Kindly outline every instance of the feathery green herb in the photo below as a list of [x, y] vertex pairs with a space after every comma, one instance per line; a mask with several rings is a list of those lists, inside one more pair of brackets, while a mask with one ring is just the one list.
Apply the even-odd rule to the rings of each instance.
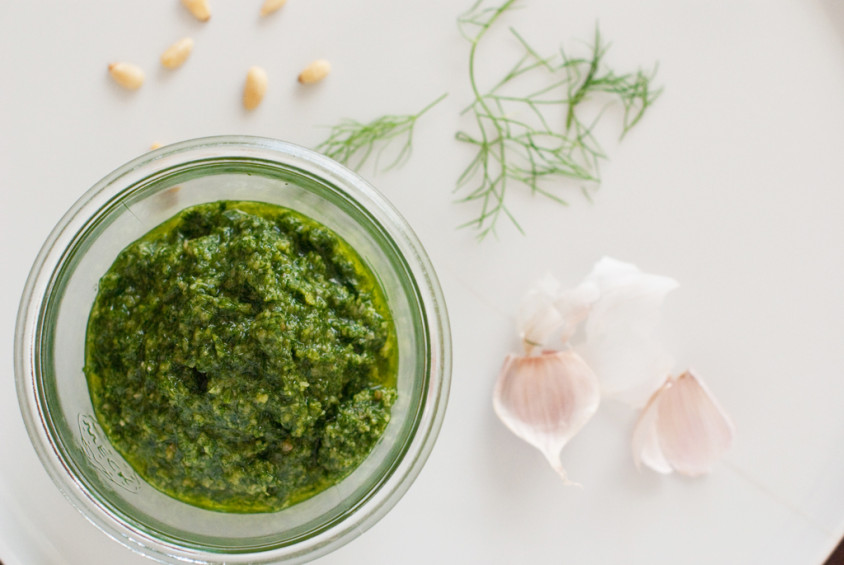
[[471, 44], [469, 56], [469, 77], [474, 99], [464, 112], [473, 116], [476, 133], [459, 131], [455, 138], [476, 147], [475, 156], [458, 179], [457, 190], [472, 186], [460, 202], [477, 202], [481, 208], [478, 217], [460, 226], [477, 229], [480, 240], [495, 231], [498, 220], [505, 215], [522, 234], [522, 228], [507, 206], [506, 197], [510, 187], [521, 186], [564, 205], [567, 201], [545, 186], [549, 180], [566, 179], [578, 183], [588, 198], [587, 189], [600, 184], [600, 161], [608, 158], [592, 131], [604, 112], [584, 110], [581, 105], [590, 100], [620, 101], [624, 110], [621, 138], [638, 122], [661, 92], [650, 85], [656, 71], [617, 74], [603, 63], [608, 48], [597, 27], [589, 57], [571, 57], [562, 49], [554, 55], [543, 57], [514, 29], [509, 29], [524, 53], [517, 63], [484, 94], [480, 87], [476, 67], [477, 50], [482, 38], [504, 12], [511, 8], [516, 0], [508, 0], [497, 7], [484, 7], [485, 0], [479, 0], [457, 20], [461, 33]]
[[384, 151], [392, 140], [403, 139], [403, 143], [395, 158], [383, 169], [388, 170], [404, 163], [411, 153], [414, 128], [418, 119], [448, 95], [445, 93], [418, 112], [410, 115], [387, 115], [379, 117], [367, 123], [347, 119], [332, 127], [328, 138], [319, 144], [316, 149], [326, 155], [356, 170], [360, 170], [370, 157], [375, 156], [376, 164]]

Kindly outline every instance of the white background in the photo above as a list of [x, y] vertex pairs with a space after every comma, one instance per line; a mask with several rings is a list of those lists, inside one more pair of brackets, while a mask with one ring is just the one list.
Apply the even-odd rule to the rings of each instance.
[[[0, 3], [0, 243], [2, 251], [0, 425], [0, 558], [8, 564], [146, 564], [93, 527], [67, 503], [45, 474], [26, 436], [13, 387], [12, 344], [17, 303], [31, 263], [51, 228], [76, 199], [98, 179], [155, 143], [225, 133], [266, 135], [313, 147], [342, 116], [367, 120], [386, 113], [411, 113], [446, 91], [450, 96], [419, 122], [413, 156], [404, 168], [386, 173], [362, 170], [406, 216], [432, 257], [446, 294], [454, 337], [454, 369], [450, 403], [438, 443], [417, 482], [383, 521], [319, 563], [657, 563], [821, 563], [844, 533], [844, 182], [844, 11], [839, 0], [529, 0], [504, 18], [478, 54], [488, 81], [517, 55], [506, 27], [513, 24], [544, 53], [591, 38], [596, 19], [613, 46], [607, 59], [621, 71], [658, 62], [664, 94], [622, 144], [605, 139], [611, 159], [603, 169], [604, 182], [591, 204], [573, 187], [554, 185], [571, 203], [565, 207], [513, 193], [513, 209], [528, 230], [524, 237], [502, 223], [498, 239], [477, 243], [472, 232], [454, 227], [474, 217], [475, 207], [455, 203], [454, 182], [472, 155], [454, 140], [454, 133], [473, 124], [458, 112], [470, 101], [467, 71], [468, 46], [454, 24], [470, 0], [292, 0], [274, 17], [258, 21], [259, 0], [212, 0], [212, 21], [200, 25], [174, 0], [39, 2], [8, 0]], [[682, 283], [665, 304], [665, 326], [680, 370], [693, 365], [732, 416], [739, 434], [732, 449], [710, 476], [694, 480], [635, 470], [628, 449], [635, 412], [609, 400], [563, 452], [563, 463], [582, 489], [564, 487], [538, 453], [499, 424], [491, 409], [491, 388], [504, 355], [518, 346], [513, 327], [514, 307], [530, 283], [547, 271], [574, 286], [604, 254], [637, 264], [646, 271], [673, 276]], [[250, 114], [241, 109], [240, 94], [247, 67], [265, 66], [271, 82], [263, 106]], [[105, 66], [115, 60], [132, 60], [147, 69], [146, 85], [130, 94], [110, 83]], [[186, 34], [196, 39], [195, 52], [183, 68], [172, 73], [157, 66], [162, 49]], [[305, 89], [294, 80], [302, 66], [319, 56], [331, 60], [335, 71], [322, 83]]]

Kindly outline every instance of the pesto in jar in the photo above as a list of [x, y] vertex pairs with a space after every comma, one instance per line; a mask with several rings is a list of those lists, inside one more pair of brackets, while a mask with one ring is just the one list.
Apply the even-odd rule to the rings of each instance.
[[328, 228], [289, 209], [257, 202], [220, 201], [188, 208], [125, 248], [101, 280], [88, 323], [84, 368], [95, 413], [111, 443], [146, 481], [164, 493], [196, 506], [228, 512], [270, 512], [292, 505], [331, 486], [353, 471], [367, 456], [386, 428], [395, 396], [397, 354], [395, 330], [379, 283], [355, 251]]

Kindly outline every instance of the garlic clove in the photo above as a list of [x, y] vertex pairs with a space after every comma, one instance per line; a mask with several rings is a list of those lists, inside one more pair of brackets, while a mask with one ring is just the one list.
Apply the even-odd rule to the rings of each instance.
[[698, 476], [709, 472], [712, 466], [731, 445], [734, 434], [734, 428], [729, 418], [702, 382], [692, 372], [687, 371], [675, 379], [669, 377], [663, 386], [659, 388], [643, 411], [635, 429], [633, 438], [634, 461], [643, 463], [661, 472], [675, 471], [688, 476]]
[[671, 385], [669, 379], [656, 391], [643, 409], [634, 429], [632, 443], [634, 462], [637, 468], [641, 468], [642, 463], [660, 473], [666, 474], [671, 473], [673, 469], [663, 454], [659, 442], [656, 429], [657, 418], [659, 409], [658, 407], [663, 389]]
[[703, 384], [693, 373], [688, 371], [677, 377], [673, 385], [664, 391], [658, 408], [657, 425], [657, 433], [663, 453], [675, 470], [682, 474], [694, 476], [709, 472], [713, 464], [730, 447], [734, 433], [734, 428], [729, 418]]
[[560, 460], [560, 451], [583, 427], [595, 413], [601, 400], [597, 378], [585, 362], [573, 351], [547, 352], [534, 356], [508, 355], [501, 370], [494, 390], [493, 407], [500, 420], [518, 437], [540, 450], [553, 468], [567, 484], [573, 484], [568, 478]]
[[635, 406], [644, 404], [653, 390], [661, 384], [673, 364], [673, 359], [666, 354], [656, 335], [661, 307], [666, 295], [678, 286], [676, 281], [668, 277], [643, 273], [634, 265], [605, 257], [597, 263], [584, 282], [594, 284], [599, 290], [600, 296], [591, 306], [585, 325], [585, 339], [576, 349], [599, 376], [603, 392]]

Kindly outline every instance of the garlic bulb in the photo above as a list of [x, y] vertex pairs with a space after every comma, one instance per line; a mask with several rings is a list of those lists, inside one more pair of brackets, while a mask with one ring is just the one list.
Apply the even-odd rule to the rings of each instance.
[[544, 352], [536, 356], [507, 355], [495, 387], [493, 401], [494, 410], [502, 422], [517, 436], [540, 450], [553, 468], [567, 484], [571, 484], [560, 460], [560, 451], [580, 430], [596, 412], [600, 401], [600, 391], [596, 376], [586, 363], [573, 351]]
[[699, 378], [687, 371], [676, 378], [669, 377], [653, 395], [643, 410], [634, 430], [632, 444], [634, 460], [638, 468], [643, 463], [659, 473], [677, 472], [689, 476], [696, 476], [709, 472], [712, 466], [730, 446], [734, 433], [733, 425]]

